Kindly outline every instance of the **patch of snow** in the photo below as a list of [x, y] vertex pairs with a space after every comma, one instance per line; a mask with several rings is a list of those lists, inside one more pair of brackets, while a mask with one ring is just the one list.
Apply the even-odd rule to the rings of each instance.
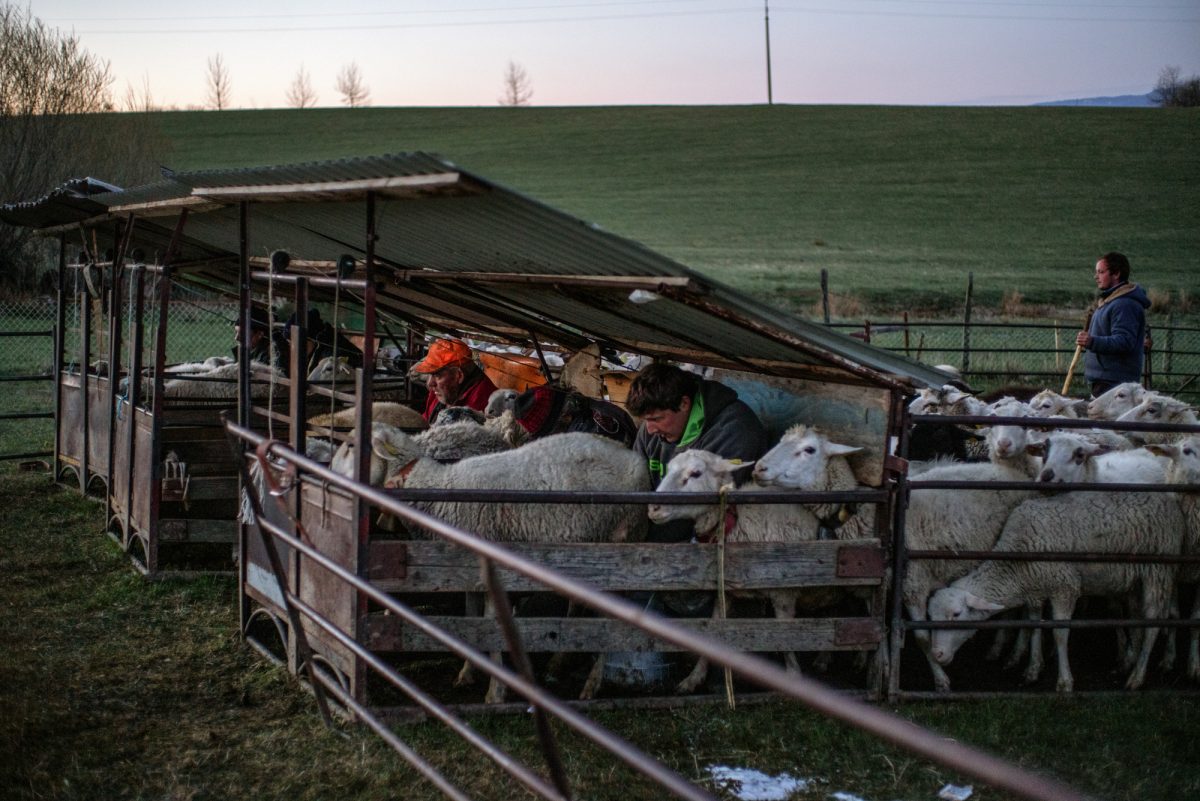
[[795, 792], [807, 789], [810, 780], [792, 777], [785, 772], [773, 777], [755, 770], [722, 766], [708, 766], [707, 770], [715, 783], [732, 792], [742, 801], [784, 801]]

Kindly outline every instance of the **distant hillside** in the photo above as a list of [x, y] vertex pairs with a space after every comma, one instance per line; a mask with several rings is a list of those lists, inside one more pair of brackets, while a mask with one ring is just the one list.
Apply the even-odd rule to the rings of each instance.
[[1194, 291], [1200, 239], [1200, 151], [1195, 147], [1200, 108], [1167, 114], [1127, 108], [985, 108], [756, 105], [715, 107], [463, 108], [372, 108], [159, 113], [151, 116], [174, 147], [157, 162], [178, 170], [259, 165], [418, 150], [437, 152], [468, 169], [663, 253], [781, 307], [810, 310], [819, 296], [820, 269], [829, 269], [831, 291], [877, 308], [960, 307], [970, 271], [978, 304], [996, 306], [1002, 297], [1018, 295], [1028, 303], [1084, 304], [1092, 297], [1094, 259], [1110, 249], [1129, 253], [1137, 279], [1158, 290]]
[[1082, 98], [1054, 101], [1034, 104], [1040, 106], [1087, 106], [1110, 107], [1157, 107], [1158, 103], [1153, 92], [1140, 95], [1124, 95], [1100, 97]]

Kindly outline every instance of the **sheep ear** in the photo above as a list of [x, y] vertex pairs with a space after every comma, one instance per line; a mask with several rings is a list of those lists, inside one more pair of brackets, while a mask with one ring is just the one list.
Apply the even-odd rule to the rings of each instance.
[[719, 466], [723, 470], [731, 473], [737, 470], [753, 466], [757, 460], [743, 461], [739, 459], [723, 459]]
[[385, 460], [391, 460], [397, 458], [400, 454], [399, 444], [394, 440], [394, 433], [399, 433], [388, 430], [383, 431], [374, 431], [372, 434], [372, 450], [376, 455]]
[[1151, 443], [1144, 446], [1145, 449], [1156, 455], [1174, 459], [1178, 459], [1181, 452], [1180, 446], [1164, 443]]
[[967, 607], [978, 611], [993, 612], [1003, 611], [1005, 607], [988, 601], [968, 592], [964, 597]]
[[826, 448], [827, 455], [838, 456], [845, 456], [861, 452], [865, 448], [858, 446], [850, 446], [829, 442]]

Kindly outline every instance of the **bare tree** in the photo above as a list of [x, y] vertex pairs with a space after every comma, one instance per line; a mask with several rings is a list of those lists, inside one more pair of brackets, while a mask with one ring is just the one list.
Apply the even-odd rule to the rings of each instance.
[[122, 105], [122, 110], [129, 112], [148, 112], [160, 109], [154, 102], [150, 86], [148, 73], [143, 76], [142, 85], [140, 89], [136, 87], [131, 83], [127, 83], [127, 90]]
[[524, 68], [520, 65], [510, 60], [507, 65], [504, 76], [504, 94], [498, 101], [500, 105], [516, 107], [529, 105], [533, 92], [530, 80]]
[[223, 62], [223, 57], [219, 53], [208, 59], [206, 77], [208, 89], [208, 105], [219, 112], [230, 107], [231, 80], [228, 69]]
[[355, 108], [366, 105], [369, 100], [369, 91], [365, 85], [358, 67], [354, 61], [349, 64], [343, 66], [337, 77], [335, 86], [337, 91], [342, 95], [343, 101], [348, 107]]
[[290, 106], [302, 109], [315, 106], [318, 97], [312, 86], [309, 75], [302, 64], [295, 76], [286, 94], [287, 101]]
[[1180, 68], [1176, 66], [1167, 66], [1162, 69], [1153, 93], [1154, 98], [1162, 107], [1193, 107], [1200, 106], [1200, 76], [1194, 75], [1187, 79], [1182, 78]]
[[[82, 48], [77, 37], [46, 26], [26, 9], [0, 0], [0, 202], [36, 199], [71, 178], [91, 174], [119, 184], [147, 182], [164, 155], [163, 139], [142, 115], [95, 114], [113, 110], [110, 64]], [[30, 229], [0, 225], [0, 282], [9, 287], [25, 288], [35, 284], [43, 247], [31, 243]]]

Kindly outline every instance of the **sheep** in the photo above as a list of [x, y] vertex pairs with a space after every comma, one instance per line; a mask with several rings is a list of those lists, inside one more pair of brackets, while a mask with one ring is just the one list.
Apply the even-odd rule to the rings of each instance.
[[518, 422], [512, 409], [506, 409], [499, 416], [488, 419], [483, 423], [484, 427], [500, 435], [514, 448], [519, 447], [530, 441], [532, 435]]
[[436, 425], [412, 437], [413, 441], [419, 443], [427, 456], [440, 462], [456, 461], [465, 458], [504, 451], [512, 449], [512, 444], [499, 432], [473, 421], [465, 421], [443, 425]]
[[351, 366], [348, 358], [327, 356], [318, 361], [307, 377], [308, 383], [327, 383], [331, 384], [347, 382], [353, 382], [355, 378], [355, 369]]
[[450, 406], [442, 408], [433, 423], [433, 427], [463, 422], [472, 422], [482, 425], [486, 419], [484, 413], [466, 406]]
[[[373, 452], [386, 463], [387, 486], [409, 488], [645, 492], [651, 487], [645, 458], [610, 440], [589, 434], [571, 433], [548, 436], [514, 450], [468, 458], [454, 464], [443, 464], [424, 455], [421, 443], [393, 428], [373, 431]], [[416, 507], [457, 527], [492, 541], [578, 543], [639, 541], [645, 538], [646, 516], [638, 504], [537, 504], [445, 501], [414, 503]], [[601, 656], [586, 681], [581, 698], [591, 698], [599, 688], [604, 663]], [[489, 702], [503, 700], [503, 686], [492, 681], [485, 699]], [[456, 684], [471, 680], [468, 667], [464, 667]]]
[[[977, 439], [977, 435], [958, 426], [921, 422], [913, 425], [910, 438], [909, 459], [916, 461], [931, 460], [943, 455], [950, 455], [962, 460], [970, 458], [973, 454], [972, 444]], [[921, 389], [908, 406], [908, 411], [913, 415], [989, 414], [986, 406], [977, 402], [967, 393], [948, 384], [938, 389]]]
[[[935, 592], [929, 603], [930, 621], [981, 621], [1004, 609], [1049, 601], [1054, 620], [1069, 620], [1081, 595], [1124, 595], [1140, 587], [1140, 613], [1147, 619], [1163, 617], [1171, 598], [1174, 568], [1156, 563], [1115, 563], [1019, 562], [986, 560], [949, 586]], [[1034, 552], [1102, 551], [1145, 554], [1179, 554], [1185, 525], [1178, 500], [1168, 493], [1115, 493], [1079, 492], [1027, 500], [1012, 511], [994, 548], [999, 551]], [[948, 664], [960, 646], [974, 633], [970, 629], [935, 630], [931, 639], [931, 654], [941, 664]], [[1067, 651], [1069, 629], [1054, 629], [1058, 666], [1057, 691], [1066, 693], [1074, 689]], [[1157, 632], [1153, 627], [1146, 629], [1137, 661], [1126, 682], [1127, 689], [1141, 687]]]
[[[908, 505], [905, 530], [905, 547], [911, 550], [985, 551], [991, 548], [1000, 534], [1010, 511], [1035, 493], [1025, 490], [952, 489], [948, 490], [914, 490]], [[961, 560], [915, 560], [908, 562], [906, 576], [896, 578], [903, 581], [902, 600], [911, 621], [925, 620], [929, 595], [965, 574], [974, 566], [972, 562]], [[922, 481], [991, 481], [1024, 482], [1030, 479], [1023, 469], [1004, 462], [950, 463], [929, 469], [919, 476]], [[914, 635], [930, 667], [937, 691], [949, 691], [949, 677], [930, 651], [930, 637], [926, 631], [916, 630]]]
[[515, 410], [515, 405], [519, 393], [513, 389], [504, 388], [495, 390], [490, 396], [484, 410], [484, 414], [487, 419], [493, 419], [499, 417], [505, 410]]
[[[755, 484], [764, 487], [778, 487], [818, 492], [835, 492], [860, 488], [846, 457], [861, 452], [863, 448], [835, 443], [815, 428], [801, 424], [794, 426], [784, 433], [778, 444], [756, 462], [752, 475]], [[839, 540], [873, 536], [870, 522], [855, 513], [854, 505], [839, 502], [806, 506], [821, 522], [822, 530], [835, 531]]]
[[[473, 422], [461, 422], [442, 426], [435, 426], [405, 439], [420, 455], [441, 462], [451, 462], [470, 457], [510, 450], [512, 446], [497, 432]], [[400, 441], [401, 428], [385, 422], [372, 422], [372, 453], [368, 482], [373, 485], [380, 485], [404, 464], [394, 465], [395, 460], [381, 454], [378, 442]], [[355, 476], [357, 464], [353, 443], [349, 439], [340, 445], [334, 455], [330, 466], [332, 470], [348, 477]]]
[[1029, 446], [1031, 450], [1043, 456], [1042, 468], [1037, 477], [1039, 482], [1046, 483], [1102, 482], [1107, 483], [1163, 483], [1166, 479], [1167, 460], [1144, 449], [1112, 451], [1077, 434], [1068, 432], [1054, 432], [1040, 445]]
[[[695, 520], [696, 538], [703, 540], [715, 537], [719, 526], [725, 526], [725, 542], [797, 542], [817, 539], [821, 523], [810, 510], [799, 504], [744, 504], [727, 510], [723, 520], [718, 505], [674, 505], [652, 504], [647, 508], [649, 519], [657, 524], [679, 519]], [[734, 485], [733, 471], [745, 466], [707, 451], [692, 449], [677, 453], [670, 462], [656, 492], [692, 492], [713, 493]], [[768, 597], [777, 619], [795, 619], [797, 603], [807, 591], [792, 588], [756, 591], [743, 594]], [[706, 680], [709, 662], [701, 656], [689, 675], [675, 687], [675, 692], [681, 694], [691, 693]], [[799, 673], [799, 663], [794, 653], [786, 652], [785, 667], [788, 672]], [[759, 491], [772, 492], [780, 489], [754, 486]], [[822, 600], [835, 600], [831, 594], [821, 592]]]
[[[195, 374], [189, 377], [180, 377], [164, 381], [162, 390], [164, 398], [209, 399], [231, 399], [237, 397], [239, 364], [233, 361], [205, 372]], [[252, 362], [250, 366], [251, 370], [251, 397], [258, 399], [267, 397], [276, 381], [285, 377], [278, 369], [259, 362]], [[150, 388], [143, 388], [143, 397], [149, 397]], [[275, 392], [280, 395], [284, 390], [280, 389]]]
[[[1147, 449], [1172, 461], [1167, 469], [1167, 483], [1181, 485], [1200, 484], [1200, 436], [1190, 435], [1173, 444], [1150, 444]], [[1200, 492], [1180, 492], [1180, 504], [1187, 526], [1184, 538], [1183, 552], [1188, 555], [1200, 555]], [[1200, 681], [1200, 628], [1193, 627], [1189, 634], [1189, 652], [1187, 664], [1187, 674], [1192, 680]], [[1178, 581], [1192, 583], [1200, 582], [1200, 564], [1184, 564], [1180, 569]], [[1200, 621], [1200, 589], [1195, 596], [1190, 618], [1194, 621]]]
[[1076, 419], [1086, 413], [1087, 400], [1070, 398], [1049, 389], [1044, 389], [1032, 397], [1028, 402], [1034, 416], [1046, 418], [1057, 416]]
[[[1030, 439], [1032, 430], [1022, 425], [991, 425], [985, 438], [987, 444], [990, 461], [997, 464], [1005, 464], [1021, 471], [1028, 478], [1032, 479], [1037, 475], [1040, 465], [1037, 459], [1027, 451], [1026, 446]], [[992, 413], [999, 417], [1028, 417], [1033, 415], [1029, 405], [1010, 397], [994, 402], [991, 406]]]
[[1087, 406], [1087, 417], [1091, 419], [1106, 420], [1115, 420], [1122, 414], [1128, 411], [1145, 399], [1150, 392], [1136, 382], [1125, 382], [1115, 386], [1090, 401]]
[[[1117, 417], [1117, 422], [1133, 422], [1196, 425], [1198, 421], [1195, 411], [1185, 403], [1168, 396], [1151, 393], [1135, 406]], [[1164, 443], [1175, 439], [1179, 434], [1168, 432], [1138, 431], [1129, 433], [1130, 437], [1143, 443]]]
[[[400, 428], [412, 430], [424, 430], [428, 426], [420, 413], [402, 404], [388, 401], [374, 401], [371, 406], [371, 418], [373, 423], [386, 423]], [[312, 428], [351, 428], [357, 424], [357, 408], [350, 407], [331, 414], [327, 413], [308, 417], [307, 425]]]

